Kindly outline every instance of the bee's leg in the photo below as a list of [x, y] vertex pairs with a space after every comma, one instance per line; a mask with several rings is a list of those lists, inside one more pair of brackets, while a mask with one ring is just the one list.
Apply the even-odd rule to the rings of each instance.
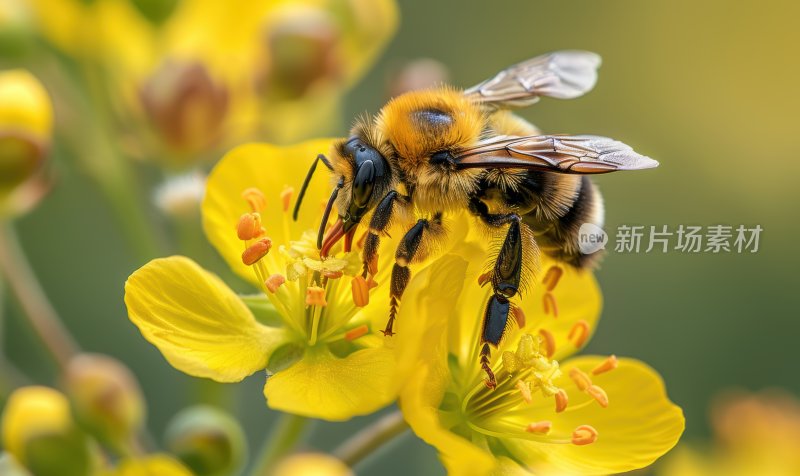
[[494, 227], [509, 225], [506, 235], [496, 259], [491, 275], [491, 282], [494, 293], [489, 299], [484, 316], [483, 329], [481, 335], [481, 366], [487, 375], [486, 385], [491, 388], [496, 388], [496, 380], [490, 366], [490, 345], [497, 347], [502, 339], [508, 322], [509, 313], [511, 306], [509, 299], [516, 295], [521, 285], [524, 263], [522, 225], [520, 216], [514, 213], [504, 214], [490, 214], [483, 203], [473, 203], [470, 208], [488, 225]]
[[390, 336], [394, 334], [393, 327], [397, 312], [397, 308], [407, 285], [410, 279], [411, 273], [408, 266], [413, 262], [423, 259], [431, 250], [432, 245], [431, 241], [444, 232], [441, 213], [436, 213], [431, 220], [421, 219], [404, 235], [399, 244], [395, 256], [395, 262], [392, 271], [390, 290], [390, 310], [389, 319], [383, 334]]
[[386, 194], [377, 206], [370, 221], [368, 234], [365, 241], [362, 255], [363, 267], [362, 277], [366, 278], [368, 274], [376, 274], [377, 271], [375, 262], [380, 241], [380, 235], [385, 233], [391, 223], [394, 207], [396, 201], [407, 201], [407, 197], [402, 196], [397, 191], [393, 190]]

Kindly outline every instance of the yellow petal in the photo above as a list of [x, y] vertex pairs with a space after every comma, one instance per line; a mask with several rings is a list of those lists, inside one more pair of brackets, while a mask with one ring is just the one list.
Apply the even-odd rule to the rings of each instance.
[[218, 277], [204, 270], [189, 258], [174, 256], [152, 261], [132, 274], [125, 285], [125, 300], [131, 321], [139, 328], [145, 338], [158, 348], [172, 366], [190, 375], [209, 378], [222, 382], [239, 381], [256, 371], [264, 369], [271, 353], [287, 338], [286, 331], [259, 324], [247, 307]]
[[[568, 439], [575, 428], [582, 425], [590, 425], [598, 431], [598, 439], [593, 443], [581, 446], [570, 444], [545, 444], [519, 439], [504, 439], [505, 446], [514, 456], [538, 469], [555, 469], [571, 473], [590, 474], [622, 473], [647, 466], [671, 449], [677, 442], [686, 426], [682, 410], [669, 400], [661, 377], [651, 368], [639, 361], [631, 359], [620, 359], [618, 369], [591, 377], [593, 382], [606, 390], [610, 403], [608, 408], [602, 408], [593, 401], [586, 405], [580, 405], [592, 399], [569, 385], [569, 378], [564, 376], [559, 384], [568, 390], [570, 399], [566, 412], [556, 414], [533, 409], [511, 412], [503, 417], [521, 422], [544, 415], [552, 422], [551, 436], [562, 435]], [[568, 375], [571, 368], [577, 367], [589, 374], [605, 357], [588, 356], [569, 360], [563, 367], [564, 374]]]
[[[202, 207], [204, 228], [208, 238], [235, 272], [245, 279], [259, 286], [253, 270], [241, 262], [241, 255], [245, 245], [236, 236], [235, 228], [242, 214], [251, 211], [247, 203], [241, 196], [242, 191], [252, 187], [259, 189], [266, 197], [266, 207], [261, 213], [261, 220], [267, 234], [276, 245], [287, 244], [288, 240], [298, 240], [304, 230], [317, 229], [322, 204], [330, 194], [330, 175], [323, 164], [319, 164], [315, 176], [308, 188], [297, 223], [291, 220], [291, 210], [284, 212], [280, 196], [287, 186], [294, 188], [293, 207], [309, 166], [318, 154], [328, 154], [332, 139], [319, 139], [285, 147], [280, 147], [267, 144], [250, 144], [237, 147], [224, 156], [208, 177], [206, 192]], [[270, 261], [275, 272], [282, 272], [274, 260], [278, 253], [272, 253], [265, 258]]]
[[122, 462], [116, 470], [111, 473], [115, 476], [193, 476], [191, 472], [179, 462], [173, 458], [169, 456], [161, 454], [154, 454], [141, 459], [129, 459]]
[[359, 350], [343, 358], [338, 358], [325, 349], [309, 349], [303, 358], [287, 369], [268, 377], [264, 390], [268, 405], [272, 408], [290, 413], [334, 421], [346, 420], [354, 416], [367, 414], [375, 411], [390, 403], [397, 396], [393, 390], [392, 379], [395, 362], [392, 352], [385, 348], [374, 348]]
[[421, 364], [413, 378], [409, 379], [400, 396], [400, 406], [405, 418], [416, 435], [439, 451], [439, 457], [451, 475], [482, 475], [489, 474], [496, 464], [493, 457], [466, 439], [454, 433], [444, 426], [439, 408], [450, 378], [449, 372], [443, 365], [446, 359], [442, 358]]

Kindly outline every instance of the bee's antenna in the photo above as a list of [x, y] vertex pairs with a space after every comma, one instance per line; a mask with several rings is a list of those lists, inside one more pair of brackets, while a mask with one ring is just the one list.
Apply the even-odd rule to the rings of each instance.
[[307, 189], [309, 185], [315, 171], [318, 162], [322, 161], [331, 171], [332, 169], [327, 159], [323, 154], [319, 154], [312, 163], [303, 183], [298, 196], [296, 204], [294, 208], [292, 217], [294, 221], [297, 221], [298, 217], [299, 210]]
[[322, 248], [324, 234], [331, 210], [340, 190], [344, 187], [343, 179], [341, 179], [332, 193], [326, 206], [320, 225], [317, 241], [317, 248], [320, 249]]

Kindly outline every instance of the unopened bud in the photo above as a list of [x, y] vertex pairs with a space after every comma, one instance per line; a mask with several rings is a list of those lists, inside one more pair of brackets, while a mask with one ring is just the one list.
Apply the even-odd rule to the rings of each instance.
[[216, 144], [222, 133], [223, 125], [229, 105], [228, 91], [213, 79], [205, 66], [199, 63], [166, 62], [143, 84], [139, 95], [146, 114], [154, 129], [167, 147], [172, 150], [179, 161], [175, 165], [184, 166], [200, 154]]
[[90, 460], [87, 438], [75, 425], [71, 418], [69, 401], [63, 394], [50, 388], [37, 386], [29, 386], [15, 390], [8, 399], [2, 416], [2, 441], [4, 448], [33, 474], [40, 476], [73, 476], [89, 474]]
[[44, 87], [33, 75], [23, 70], [0, 71], [0, 215], [24, 212], [39, 200], [47, 188], [43, 174], [44, 167], [51, 140], [53, 114], [51, 101]]
[[168, 425], [165, 437], [166, 448], [173, 454], [197, 476], [222, 476], [236, 474], [244, 461], [246, 452], [246, 441], [240, 425], [228, 414], [209, 406], [196, 406], [181, 411]]
[[108, 356], [97, 354], [81, 354], [70, 361], [66, 370], [65, 385], [76, 419], [87, 431], [102, 441], [112, 445], [123, 445], [143, 426], [145, 411], [145, 404], [140, 387], [134, 376], [124, 364]]
[[268, 33], [265, 40], [267, 64], [263, 65], [259, 80], [266, 95], [270, 98], [289, 100], [301, 98], [313, 88], [322, 83], [336, 81], [341, 75], [342, 64], [337, 43], [341, 40], [339, 28], [329, 11], [316, 7], [287, 4], [274, 10], [265, 28]]

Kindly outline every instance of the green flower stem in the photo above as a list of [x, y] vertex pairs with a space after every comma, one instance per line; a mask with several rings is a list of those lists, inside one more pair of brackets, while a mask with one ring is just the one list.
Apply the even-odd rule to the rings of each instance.
[[53, 307], [50, 303], [28, 262], [14, 230], [9, 223], [0, 225], [0, 273], [6, 278], [11, 292], [15, 295], [34, 330], [50, 352], [61, 370], [65, 368], [69, 360], [78, 350], [78, 346], [63, 324]]
[[353, 467], [376, 450], [396, 437], [405, 433], [409, 428], [401, 412], [398, 410], [384, 416], [348, 439], [333, 452], [335, 456], [349, 466]]
[[290, 414], [282, 414], [260, 451], [250, 472], [250, 476], [269, 476], [275, 464], [283, 457], [290, 453], [302, 439], [310, 420], [306, 417]]

